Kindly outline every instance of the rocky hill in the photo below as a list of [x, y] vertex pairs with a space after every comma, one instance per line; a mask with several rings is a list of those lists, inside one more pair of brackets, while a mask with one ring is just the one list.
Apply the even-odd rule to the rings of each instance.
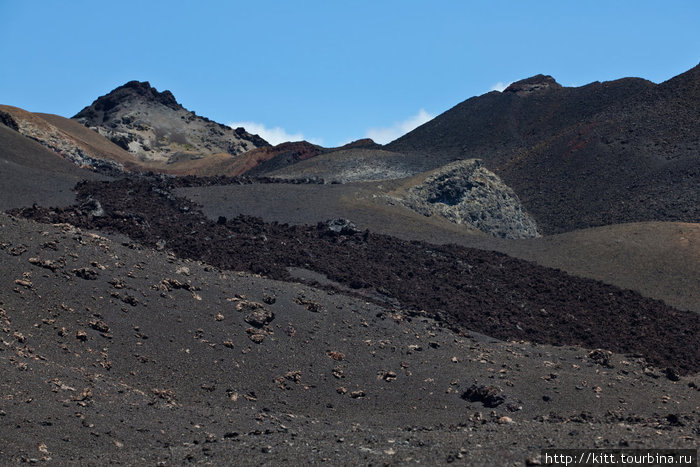
[[386, 149], [411, 155], [415, 165], [422, 167], [427, 159], [435, 168], [457, 159], [478, 158], [516, 192], [529, 213], [533, 215], [543, 233], [554, 233], [595, 226], [626, 222], [654, 220], [700, 222], [700, 193], [697, 182], [700, 171], [700, 137], [696, 127], [700, 117], [700, 65], [668, 81], [657, 85], [643, 79], [627, 78], [609, 82], [596, 82], [580, 87], [562, 87], [552, 77], [540, 75], [512, 84], [502, 92], [496, 91], [469, 99], [388, 145]]
[[442, 216], [453, 222], [484, 232], [495, 237], [508, 238], [530, 238], [539, 236], [535, 222], [523, 209], [517, 195], [492, 172], [483, 167], [481, 161], [473, 159], [452, 163], [429, 173], [421, 182], [408, 188], [398, 198], [402, 204], [426, 216], [437, 215]]
[[212, 155], [221, 154], [239, 155], [256, 148], [270, 146], [267, 142], [258, 136], [250, 134], [242, 128], [233, 129], [197, 115], [181, 106], [170, 91], [159, 92], [147, 82], [131, 81], [100, 97], [73, 117], [77, 121], [94, 130], [144, 161], [152, 161], [171, 164], [184, 160], [198, 160]]

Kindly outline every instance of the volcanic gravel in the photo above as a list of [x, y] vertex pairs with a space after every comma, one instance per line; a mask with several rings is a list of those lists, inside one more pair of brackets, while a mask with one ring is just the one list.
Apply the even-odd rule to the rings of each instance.
[[293, 280], [288, 268], [302, 268], [324, 275], [342, 289], [384, 305], [425, 312], [463, 331], [474, 331], [505, 340], [522, 340], [555, 345], [575, 345], [643, 356], [656, 366], [671, 368], [670, 373], [696, 373], [700, 366], [698, 338], [700, 318], [697, 314], [680, 311], [632, 292], [496, 253], [451, 245], [438, 246], [423, 242], [409, 242], [392, 237], [324, 223], [314, 226], [294, 226], [272, 223], [245, 216], [213, 222], [207, 219], [195, 204], [171, 194], [167, 183], [157, 177], [136, 177], [110, 182], [82, 182], [76, 186], [78, 203], [70, 207], [49, 209], [36, 206], [13, 213], [42, 222], [74, 224], [79, 227], [121, 233], [146, 246], [172, 251], [180, 257], [194, 259], [225, 269], [246, 271], [282, 280]]

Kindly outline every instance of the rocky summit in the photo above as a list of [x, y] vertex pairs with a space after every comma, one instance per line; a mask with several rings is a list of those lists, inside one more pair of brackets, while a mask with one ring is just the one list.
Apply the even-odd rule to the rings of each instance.
[[531, 93], [548, 89], [561, 89], [562, 87], [552, 76], [539, 74], [535, 76], [515, 82], [509, 85], [503, 92], [508, 93], [513, 93], [521, 95], [526, 95]]
[[181, 106], [170, 91], [159, 92], [147, 82], [131, 81], [100, 97], [73, 117], [77, 121], [94, 130], [144, 161], [164, 162], [169, 165], [179, 161], [201, 159], [207, 156], [218, 154], [238, 155], [259, 147], [270, 146], [267, 142], [260, 137], [249, 133], [242, 128], [233, 129], [197, 115]]

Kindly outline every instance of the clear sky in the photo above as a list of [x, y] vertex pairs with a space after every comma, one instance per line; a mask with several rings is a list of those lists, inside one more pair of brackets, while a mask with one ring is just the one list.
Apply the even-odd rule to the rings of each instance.
[[382, 144], [466, 99], [539, 73], [552, 75], [560, 84], [570, 86], [634, 76], [660, 83], [700, 63], [700, 0], [512, 1], [313, 0], [181, 1], [74, 1], [0, 0], [0, 103], [70, 117], [99, 96], [130, 80], [148, 81], [160, 91], [170, 90], [185, 108], [222, 123], [240, 124], [273, 142], [282, 139], [307, 139], [330, 147], [370, 135]]

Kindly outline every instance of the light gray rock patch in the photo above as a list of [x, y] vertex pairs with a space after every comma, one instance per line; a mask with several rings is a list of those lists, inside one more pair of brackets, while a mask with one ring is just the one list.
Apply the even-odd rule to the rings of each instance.
[[453, 162], [434, 171], [420, 184], [409, 188], [400, 202], [411, 209], [426, 216], [438, 215], [458, 224], [482, 231], [493, 236], [503, 238], [530, 238], [539, 236], [535, 221], [523, 208], [517, 195], [495, 174], [484, 167], [478, 158]]

